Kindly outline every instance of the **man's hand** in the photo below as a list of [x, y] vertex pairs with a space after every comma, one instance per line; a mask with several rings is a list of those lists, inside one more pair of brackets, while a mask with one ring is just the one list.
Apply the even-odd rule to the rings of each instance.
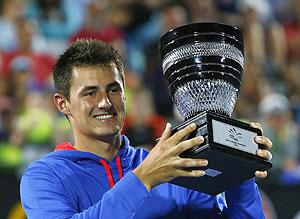
[[[272, 145], [272, 143], [267, 137], [263, 136], [256, 136], [254, 140], [255, 140], [256, 143], [261, 144], [264, 146], [264, 149], [258, 149], [256, 153], [257, 153], [257, 155], [267, 160], [271, 160], [272, 156], [271, 152], [269, 150], [271, 149]], [[265, 178], [267, 175], [267, 171], [256, 171], [255, 174], [255, 176], [261, 178]], [[262, 132], [262, 128], [260, 124], [258, 123], [251, 122], [250, 125], [252, 127], [260, 129]]]
[[203, 143], [204, 139], [201, 135], [194, 138], [182, 141], [181, 140], [186, 136], [196, 129], [196, 125], [192, 124], [181, 130], [177, 132], [171, 136], [171, 125], [168, 123], [158, 143], [151, 151], [147, 157], [133, 172], [142, 182], [146, 187], [150, 191], [154, 187], [162, 183], [167, 182], [177, 177], [185, 176], [188, 177], [201, 177], [206, 173], [202, 170], [189, 170], [186, 168], [193, 167], [202, 167], [207, 166], [208, 162], [207, 160], [202, 159], [182, 158], [178, 155], [187, 150]]

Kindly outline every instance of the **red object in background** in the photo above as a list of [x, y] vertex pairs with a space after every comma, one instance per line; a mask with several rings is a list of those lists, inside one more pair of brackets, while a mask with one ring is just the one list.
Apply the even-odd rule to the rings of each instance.
[[[154, 140], [160, 137], [165, 128], [166, 122], [165, 118], [159, 115], [152, 115], [146, 120], [144, 125], [153, 129], [154, 131]], [[126, 131], [130, 126], [134, 125], [134, 121], [133, 123], [134, 118], [129, 115], [128, 115], [125, 120], [124, 127], [122, 131], [122, 133], [126, 135]]]
[[122, 31], [115, 27], [111, 26], [107, 26], [102, 28], [97, 31], [93, 31], [88, 29], [89, 28], [84, 27], [76, 33], [70, 37], [70, 42], [73, 42], [78, 39], [83, 38], [88, 38], [101, 40], [107, 42], [112, 42], [118, 39], [123, 39], [124, 35]]
[[288, 59], [291, 61], [295, 61], [299, 59], [300, 57], [300, 24], [296, 23], [292, 23], [288, 24], [284, 24], [284, 28], [285, 34], [288, 50]]
[[15, 50], [17, 51], [9, 52], [2, 52], [1, 55], [1, 73], [5, 79], [8, 79], [9, 75], [11, 71], [11, 67], [12, 61], [19, 57], [27, 58], [29, 62], [27, 68], [29, 68], [24, 70], [31, 72], [34, 80], [40, 85], [44, 85], [48, 80], [49, 76], [52, 72], [52, 69], [55, 63], [55, 59], [53, 57], [46, 54], [31, 53], [20, 51], [22, 50]]

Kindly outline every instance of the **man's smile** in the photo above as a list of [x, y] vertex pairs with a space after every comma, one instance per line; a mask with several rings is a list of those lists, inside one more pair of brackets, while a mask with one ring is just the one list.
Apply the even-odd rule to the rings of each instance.
[[97, 120], [105, 120], [113, 118], [116, 114], [115, 113], [113, 114], [108, 114], [96, 115], [92, 116]]

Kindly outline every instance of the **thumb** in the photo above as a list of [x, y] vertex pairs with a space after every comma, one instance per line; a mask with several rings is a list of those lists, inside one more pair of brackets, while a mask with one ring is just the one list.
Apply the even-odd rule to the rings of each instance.
[[170, 137], [172, 132], [171, 129], [171, 125], [172, 124], [168, 123], [167, 122], [166, 127], [161, 136], [159, 139], [158, 144], [165, 141], [166, 140]]

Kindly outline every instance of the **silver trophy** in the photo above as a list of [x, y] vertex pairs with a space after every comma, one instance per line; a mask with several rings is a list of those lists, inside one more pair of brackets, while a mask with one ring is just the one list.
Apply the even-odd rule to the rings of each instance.
[[243, 37], [240, 31], [235, 27], [218, 23], [193, 23], [170, 30], [161, 37], [159, 43], [159, 49], [164, 77], [175, 105], [185, 121], [174, 128], [173, 133], [185, 127], [193, 122], [197, 124], [197, 129], [186, 138], [190, 138], [200, 135], [205, 137], [204, 143], [179, 155], [183, 157], [208, 159], [209, 165], [204, 168], [206, 175], [198, 178], [182, 177], [176, 178], [172, 183], [213, 195], [219, 194], [228, 188], [254, 176], [256, 170], [266, 170], [272, 167], [271, 163], [256, 155], [256, 150], [264, 146], [254, 143], [254, 137], [262, 134], [260, 130], [253, 128], [248, 124], [230, 118], [235, 106], [240, 88], [242, 79], [244, 60], [244, 52]]

